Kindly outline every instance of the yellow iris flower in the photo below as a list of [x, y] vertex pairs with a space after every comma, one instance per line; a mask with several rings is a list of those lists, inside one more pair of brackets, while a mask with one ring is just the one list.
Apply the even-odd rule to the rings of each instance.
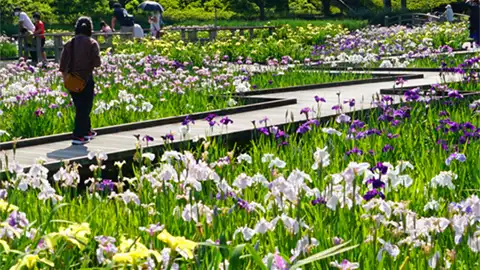
[[64, 240], [76, 246], [82, 251], [85, 247], [85, 246], [89, 241], [88, 235], [90, 235], [91, 231], [88, 223], [83, 223], [79, 224], [73, 224], [66, 228], [61, 227], [59, 232], [47, 234], [45, 237], [45, 243], [49, 249], [55, 249], [56, 246], [59, 240]]
[[21, 259], [16, 264], [9, 269], [12, 270], [20, 270], [24, 268], [25, 267], [28, 269], [32, 269], [36, 267], [37, 263], [41, 262], [51, 267], [54, 267], [54, 263], [46, 259], [42, 258], [41, 259], [38, 255], [28, 254]]
[[0, 240], [0, 246], [4, 248], [3, 249], [5, 253], [9, 253], [10, 251], [10, 247], [6, 241], [2, 240]]
[[8, 203], [8, 202], [1, 199], [0, 200], [0, 212], [11, 212], [19, 209], [18, 208], [18, 207], [14, 205]]
[[171, 249], [176, 250], [179, 254], [188, 259], [193, 259], [194, 255], [194, 253], [193, 255], [194, 250], [198, 244], [195, 242], [188, 240], [183, 237], [176, 237], [171, 235], [167, 230], [163, 230], [157, 237], [160, 241], [165, 242]]
[[121, 264], [137, 264], [141, 260], [148, 258], [152, 255], [156, 258], [157, 262], [162, 262], [161, 255], [157, 251], [151, 250], [141, 243], [137, 241], [137, 242], [131, 239], [122, 238], [119, 247], [119, 252], [113, 256], [112, 260], [116, 263]]

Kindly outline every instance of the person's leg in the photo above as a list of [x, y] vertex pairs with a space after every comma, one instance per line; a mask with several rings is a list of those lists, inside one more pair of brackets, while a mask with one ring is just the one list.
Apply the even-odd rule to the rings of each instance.
[[95, 84], [93, 78], [92, 78], [88, 80], [85, 90], [84, 89], [85, 95], [85, 102], [84, 107], [85, 105], [86, 124], [86, 128], [87, 134], [92, 131], [90, 115], [93, 107], [94, 96], [94, 92]]
[[44, 37], [41, 41], [41, 45], [42, 59], [45, 64], [47, 61], [47, 59], [45, 50], [44, 46], [45, 48], [45, 43], [46, 41]]
[[83, 119], [82, 112], [83, 103], [82, 98], [82, 93], [75, 93], [71, 92], [71, 96], [75, 107], [76, 113], [75, 115], [73, 135], [74, 138], [80, 138], [83, 136], [82, 123]]

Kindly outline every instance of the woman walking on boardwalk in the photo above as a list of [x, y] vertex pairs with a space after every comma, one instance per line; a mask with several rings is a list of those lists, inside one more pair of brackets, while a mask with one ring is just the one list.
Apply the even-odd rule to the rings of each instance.
[[91, 19], [87, 17], [80, 17], [77, 21], [75, 28], [75, 37], [70, 40], [64, 47], [61, 58], [60, 65], [60, 70], [64, 78], [64, 84], [69, 91], [76, 109], [75, 124], [72, 141], [72, 145], [82, 145], [87, 143], [97, 135], [91, 128], [91, 124], [90, 115], [93, 105], [95, 82], [94, 84], [93, 73], [94, 68], [99, 67], [101, 63], [99, 52], [99, 45], [92, 37], [93, 27]]

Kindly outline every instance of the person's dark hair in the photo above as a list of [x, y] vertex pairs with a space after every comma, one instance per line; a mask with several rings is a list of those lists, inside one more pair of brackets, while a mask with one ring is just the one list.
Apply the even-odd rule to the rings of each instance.
[[101, 29], [102, 28], [106, 26], [106, 25], [105, 21], [101, 21], [100, 24]]
[[92, 36], [93, 29], [93, 25], [90, 17], [81, 17], [77, 20], [75, 28], [75, 34], [77, 35], [82, 34], [90, 37], [91, 36]]
[[118, 3], [114, 3], [113, 6], [114, 9], [118, 8], [122, 8], [122, 5], [121, 4], [117, 2]]
[[14, 12], [20, 12], [23, 10], [19, 7], [15, 7], [14, 10]]
[[35, 12], [33, 15], [33, 18], [39, 20], [41, 19], [41, 16], [39, 12]]

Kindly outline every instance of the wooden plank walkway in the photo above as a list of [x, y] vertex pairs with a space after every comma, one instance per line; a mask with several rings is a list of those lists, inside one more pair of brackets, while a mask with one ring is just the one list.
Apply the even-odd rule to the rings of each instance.
[[[370, 108], [373, 95], [378, 94], [380, 89], [391, 88], [395, 82], [386, 82], [368, 84], [316, 89], [291, 93], [284, 93], [265, 95], [265, 97], [286, 98], [297, 98], [297, 104], [269, 109], [265, 109], [251, 112], [235, 114], [228, 116], [235, 122], [227, 128], [215, 127], [213, 131], [213, 135], [252, 129], [252, 120], [259, 120], [266, 116], [270, 119], [269, 124], [277, 125], [286, 123], [285, 114], [292, 112], [296, 120], [301, 120], [304, 116], [298, 114], [302, 108], [315, 106], [314, 95], [322, 96], [328, 101], [321, 106], [321, 115], [324, 116], [336, 114], [330, 108], [338, 103], [338, 93], [340, 93], [340, 100], [355, 98], [356, 102], [356, 109]], [[20, 148], [16, 150], [15, 160], [23, 166], [29, 166], [34, 163], [37, 158], [45, 159], [49, 163], [57, 163], [63, 160], [86, 157], [90, 151], [112, 153], [129, 149], [134, 149], [136, 140], [132, 134], [148, 135], [154, 137], [155, 141], [148, 145], [162, 145], [160, 137], [171, 132], [175, 132], [175, 141], [181, 140], [178, 130], [181, 123], [165, 125], [99, 136], [94, 140], [85, 146], [72, 146], [70, 141], [62, 141], [34, 146]], [[205, 121], [198, 121], [191, 127], [190, 138], [197, 136], [208, 136], [212, 135], [210, 128]], [[441, 82], [438, 73], [423, 73], [426, 78], [409, 81], [404, 85], [432, 84]], [[10, 150], [5, 152], [9, 160], [13, 160], [13, 154]], [[4, 153], [0, 158], [4, 162]]]

